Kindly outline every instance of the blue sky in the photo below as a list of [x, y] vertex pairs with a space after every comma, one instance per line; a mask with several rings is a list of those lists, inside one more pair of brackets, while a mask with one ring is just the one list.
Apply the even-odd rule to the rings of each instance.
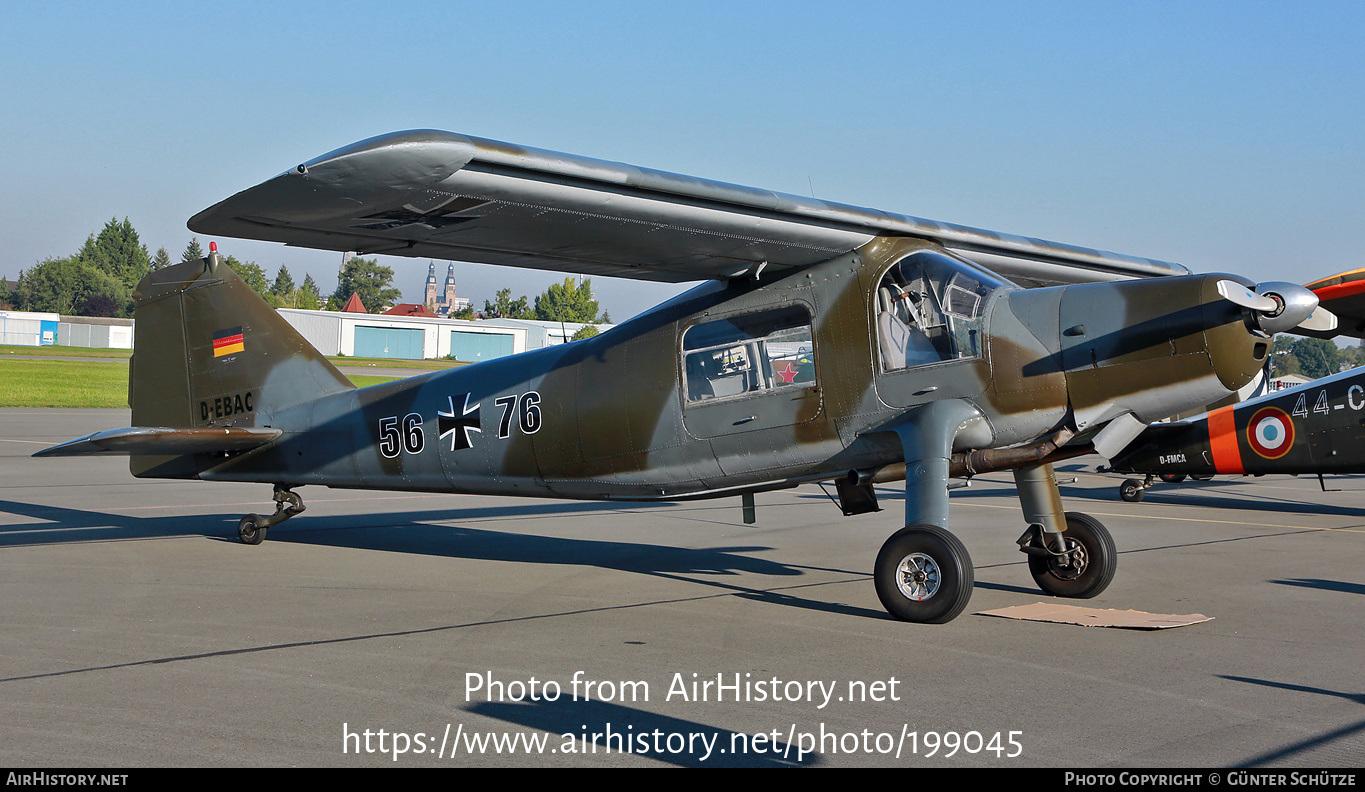
[[[182, 250], [191, 236], [184, 223], [195, 212], [298, 163], [361, 138], [405, 128], [436, 128], [942, 220], [1184, 263], [1196, 271], [1233, 271], [1261, 280], [1305, 281], [1362, 265], [1365, 237], [1365, 3], [872, 2], [816, 3], [368, 2], [182, 3], [0, 3], [0, 275], [12, 277], [46, 257], [69, 255], [110, 217], [129, 217], [150, 249]], [[223, 250], [273, 270], [283, 263], [332, 290], [340, 255], [220, 239]], [[479, 305], [503, 285], [533, 297], [558, 275], [457, 264], [459, 291]], [[673, 293], [676, 287], [597, 279], [593, 285], [617, 321]], [[427, 261], [387, 257], [408, 300], [419, 300]]]

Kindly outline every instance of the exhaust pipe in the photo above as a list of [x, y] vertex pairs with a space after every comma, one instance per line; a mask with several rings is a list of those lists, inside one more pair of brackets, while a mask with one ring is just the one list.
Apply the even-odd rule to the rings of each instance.
[[[1093, 444], [1085, 443], [1070, 447], [1062, 447], [1075, 435], [1072, 431], [1064, 428], [1045, 440], [1028, 445], [1002, 449], [983, 449], [957, 453], [950, 458], [950, 476], [956, 478], [1055, 462], [1094, 453]], [[845, 477], [846, 484], [851, 487], [872, 484], [879, 484], [903, 480], [906, 475], [906, 464], [902, 462], [865, 470], [850, 470]]]

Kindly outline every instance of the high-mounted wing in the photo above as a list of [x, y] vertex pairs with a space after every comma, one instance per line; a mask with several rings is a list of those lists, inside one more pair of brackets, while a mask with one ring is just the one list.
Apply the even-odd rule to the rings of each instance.
[[477, 262], [669, 282], [682, 282], [802, 268], [852, 250], [879, 236], [909, 236], [930, 239], [1023, 285], [1189, 274], [1182, 266], [690, 177], [439, 131], [419, 130], [381, 135], [326, 154], [208, 208], [191, 219], [188, 227], [197, 233], [266, 240], [313, 248]]

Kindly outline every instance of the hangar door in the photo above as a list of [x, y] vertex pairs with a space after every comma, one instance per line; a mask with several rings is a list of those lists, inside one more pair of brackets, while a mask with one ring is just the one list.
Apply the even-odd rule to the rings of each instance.
[[456, 360], [468, 362], [480, 362], [513, 354], [514, 347], [513, 336], [508, 334], [490, 333], [481, 333], [462, 331], [451, 331], [451, 354]]
[[420, 329], [412, 329], [356, 326], [354, 340], [354, 354], [358, 357], [420, 359], [424, 358], [424, 331]]

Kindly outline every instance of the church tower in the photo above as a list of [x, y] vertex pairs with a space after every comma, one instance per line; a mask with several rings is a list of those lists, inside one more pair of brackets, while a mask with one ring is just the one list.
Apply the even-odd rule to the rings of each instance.
[[[453, 310], [456, 302], [456, 288], [453, 263], [449, 265], [441, 302], [446, 310], [442, 313], [448, 313]], [[432, 282], [434, 288], [434, 275]]]
[[436, 312], [437, 306], [436, 279], [434, 260], [429, 263], [429, 272], [426, 280], [424, 298], [424, 304], [431, 311]]

